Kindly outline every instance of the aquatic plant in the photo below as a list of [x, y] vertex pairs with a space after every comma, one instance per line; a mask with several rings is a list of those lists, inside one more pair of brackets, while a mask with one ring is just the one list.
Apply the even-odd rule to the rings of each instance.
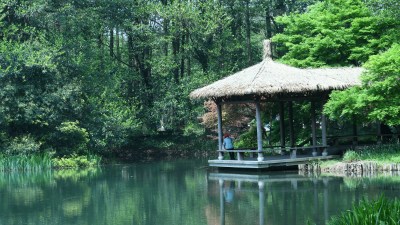
[[330, 219], [327, 224], [330, 225], [363, 225], [376, 224], [395, 225], [400, 224], [400, 202], [398, 199], [390, 200], [382, 196], [378, 200], [368, 201], [364, 199], [357, 205], [353, 206], [353, 209], [345, 212], [338, 216], [335, 216]]
[[0, 170], [1, 172], [8, 171], [41, 171], [50, 169], [52, 166], [51, 158], [51, 154], [49, 153], [37, 153], [39, 154], [25, 155], [8, 155], [0, 154]]

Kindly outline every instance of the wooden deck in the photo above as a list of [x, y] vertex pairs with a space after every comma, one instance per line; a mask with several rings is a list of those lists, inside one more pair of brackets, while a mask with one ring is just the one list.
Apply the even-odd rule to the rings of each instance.
[[292, 166], [309, 163], [310, 161], [321, 160], [327, 160], [341, 157], [338, 155], [316, 156], [308, 155], [297, 155], [296, 158], [291, 158], [290, 155], [285, 155], [283, 156], [266, 156], [263, 161], [257, 161], [257, 158], [251, 158], [240, 160], [220, 160], [216, 159], [208, 161], [210, 167], [227, 168], [237, 168], [260, 169], [273, 167]]

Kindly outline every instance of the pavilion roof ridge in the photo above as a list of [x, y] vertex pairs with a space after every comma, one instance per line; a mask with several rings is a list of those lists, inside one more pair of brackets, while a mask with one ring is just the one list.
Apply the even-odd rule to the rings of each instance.
[[298, 93], [314, 91], [339, 90], [362, 84], [359, 77], [363, 70], [361, 67], [346, 67], [324, 68], [298, 68], [275, 61], [270, 58], [265, 58], [263, 61], [239, 71], [233, 74], [204, 87], [194, 90], [190, 95], [191, 98], [214, 98], [249, 95], [273, 95], [281, 93]]

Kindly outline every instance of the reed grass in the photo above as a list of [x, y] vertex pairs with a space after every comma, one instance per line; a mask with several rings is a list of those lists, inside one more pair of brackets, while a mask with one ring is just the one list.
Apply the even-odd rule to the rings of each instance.
[[356, 151], [352, 150], [346, 152], [343, 157], [343, 161], [347, 162], [360, 161], [374, 161], [378, 163], [400, 163], [400, 145], [396, 144], [391, 144], [387, 145], [380, 145], [370, 146], [360, 149]]
[[46, 153], [40, 153], [42, 154], [22, 155], [6, 155], [0, 154], [0, 172], [13, 171], [42, 171], [46, 170], [51, 169], [52, 165], [51, 157], [50, 154]]
[[384, 225], [396, 225], [400, 224], [400, 201], [397, 199], [391, 200], [381, 196], [379, 199], [371, 201], [363, 200], [357, 205], [354, 205], [352, 210], [347, 211], [342, 213], [341, 215], [332, 217], [328, 222], [327, 225]]
[[51, 153], [35, 153], [37, 154], [25, 155], [10, 155], [0, 154], [0, 172], [11, 172], [15, 171], [34, 172], [41, 172], [49, 170], [55, 168], [81, 168], [96, 167], [100, 165], [101, 160], [100, 156], [90, 154], [85, 156], [72, 155], [68, 157], [58, 158], [53, 158]]

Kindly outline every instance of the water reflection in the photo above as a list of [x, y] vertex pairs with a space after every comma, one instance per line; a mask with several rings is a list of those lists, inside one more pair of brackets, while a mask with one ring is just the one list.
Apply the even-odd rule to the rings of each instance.
[[347, 177], [306, 174], [265, 172], [261, 173], [240, 173], [208, 171], [207, 161], [191, 160], [168, 161], [109, 166], [88, 170], [71, 170], [49, 171], [41, 173], [0, 173], [0, 225], [74, 224], [101, 225], [173, 225], [177, 224], [194, 225], [261, 225], [291, 225], [312, 223], [323, 224], [332, 216], [351, 208], [353, 202], [366, 198], [377, 198], [382, 193], [391, 198], [400, 196], [400, 177], [379, 175], [367, 177]]
[[[399, 176], [389, 176], [381, 175], [373, 177], [345, 177], [325, 176], [310, 174], [286, 173], [255, 173], [251, 174], [241, 173], [231, 173], [222, 172], [218, 173], [210, 173], [208, 177], [210, 181], [210, 188], [212, 189], [214, 185], [218, 185], [219, 193], [219, 225], [248, 224], [257, 224], [261, 225], [272, 224], [276, 225], [293, 224], [307, 224], [308, 221], [312, 224], [325, 224], [331, 216], [336, 215], [345, 210], [351, 208], [353, 202], [359, 202], [363, 197], [370, 198], [378, 198], [381, 192], [390, 197], [398, 197], [400, 193], [399, 189], [395, 188], [400, 182]], [[257, 222], [254, 218], [258, 218]]]

